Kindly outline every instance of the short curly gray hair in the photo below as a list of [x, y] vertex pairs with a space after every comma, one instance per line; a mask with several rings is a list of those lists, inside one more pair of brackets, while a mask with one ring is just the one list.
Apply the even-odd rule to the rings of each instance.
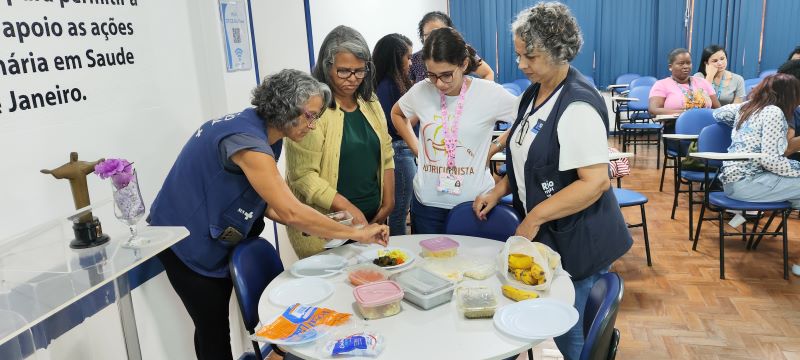
[[[358, 31], [352, 28], [342, 25], [335, 28], [326, 36], [321, 45], [316, 65], [311, 74], [318, 80], [329, 85], [333, 83], [330, 77], [330, 70], [334, 63], [336, 54], [343, 52], [348, 52], [352, 54], [357, 58], [365, 62], [367, 72], [366, 76], [356, 90], [355, 96], [360, 97], [364, 100], [368, 101], [373, 99], [373, 81], [375, 74], [375, 67], [372, 58], [372, 54], [366, 41]], [[335, 103], [330, 103], [331, 108], [335, 107]]]
[[572, 61], [577, 55], [583, 43], [582, 35], [577, 21], [566, 5], [558, 2], [548, 2], [537, 4], [520, 12], [512, 25], [512, 32], [524, 41], [528, 55], [536, 48], [550, 55], [551, 60], [556, 64], [563, 64]]
[[[258, 115], [264, 119], [266, 125], [282, 131], [286, 130], [297, 125], [299, 117], [305, 110], [304, 106], [312, 96], [321, 96], [325, 105], [329, 104], [332, 98], [330, 87], [318, 81], [308, 74], [298, 70], [284, 69], [277, 73], [267, 76], [260, 85], [253, 90], [251, 103], [255, 108]], [[322, 106], [323, 113], [327, 106]]]

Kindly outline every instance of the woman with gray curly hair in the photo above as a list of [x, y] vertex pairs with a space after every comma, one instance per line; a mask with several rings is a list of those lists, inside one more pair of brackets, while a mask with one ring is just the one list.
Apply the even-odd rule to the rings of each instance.
[[[373, 79], [375, 71], [370, 50], [366, 42], [359, 32], [346, 26], [338, 26], [327, 35], [320, 48], [318, 61], [312, 73], [317, 80], [330, 86], [334, 99], [318, 122], [319, 129], [300, 140], [287, 140], [287, 178], [289, 186], [297, 197], [321, 212], [346, 211], [353, 215], [353, 224], [384, 223], [394, 207], [394, 166], [392, 144], [389, 136], [384, 113], [374, 91]], [[326, 240], [311, 236], [296, 228], [288, 228], [291, 245], [301, 259], [325, 250]]]
[[576, 56], [582, 44], [581, 30], [567, 6], [557, 2], [538, 4], [519, 13], [512, 26], [513, 38], [519, 68], [533, 83], [523, 94], [508, 142], [507, 174], [492, 191], [477, 197], [474, 203], [474, 212], [481, 219], [508, 193], [513, 194], [513, 205], [524, 217], [515, 234], [549, 245], [562, 256], [562, 266], [571, 274], [575, 290], [575, 306], [581, 316], [578, 322], [565, 334], [556, 338], [556, 343], [566, 359], [578, 359], [583, 345], [583, 310], [593, 283], [620, 257], [632, 246], [632, 240], [609, 183], [607, 148], [608, 112], [602, 97], [570, 63]]
[[205, 122], [192, 134], [176, 160], [154, 202], [148, 220], [151, 225], [184, 226], [191, 232], [188, 237], [158, 255], [173, 287], [185, 306], [195, 326], [194, 343], [198, 359], [232, 359], [229, 332], [228, 307], [233, 284], [229, 276], [228, 259], [234, 246], [241, 241], [267, 241], [258, 237], [264, 228], [264, 216], [309, 233], [331, 238], [351, 238], [361, 242], [387, 244], [389, 227], [376, 225], [358, 229], [337, 223], [297, 200], [284, 182], [276, 165], [284, 136], [298, 142], [315, 128], [315, 124], [331, 97], [330, 88], [298, 70], [284, 70], [267, 78], [253, 91], [252, 108]]

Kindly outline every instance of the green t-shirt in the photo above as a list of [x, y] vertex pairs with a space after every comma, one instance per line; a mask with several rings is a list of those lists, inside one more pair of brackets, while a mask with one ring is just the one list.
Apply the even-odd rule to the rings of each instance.
[[359, 108], [354, 111], [344, 113], [343, 137], [341, 142], [337, 191], [362, 211], [369, 222], [376, 213], [380, 205], [380, 181], [378, 172], [381, 158], [379, 139]]

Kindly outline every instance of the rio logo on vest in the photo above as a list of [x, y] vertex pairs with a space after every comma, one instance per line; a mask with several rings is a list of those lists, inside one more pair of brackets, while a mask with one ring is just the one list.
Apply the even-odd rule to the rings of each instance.
[[546, 181], [541, 183], [541, 186], [547, 198], [549, 198], [553, 195], [554, 191], [554, 182], [552, 181]]
[[244, 216], [244, 218], [246, 221], [252, 218], [253, 217], [253, 213], [252, 211], [248, 212], [240, 208], [238, 208], [238, 212]]

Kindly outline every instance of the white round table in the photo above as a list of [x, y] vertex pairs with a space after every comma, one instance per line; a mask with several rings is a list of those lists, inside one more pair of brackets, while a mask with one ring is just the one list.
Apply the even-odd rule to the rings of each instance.
[[[333, 295], [315, 306], [325, 307], [340, 312], [350, 313], [369, 330], [382, 334], [386, 342], [379, 359], [502, 359], [525, 351], [544, 340], [527, 341], [502, 334], [495, 328], [492, 319], [467, 319], [457, 311], [455, 300], [428, 310], [423, 310], [405, 301], [401, 305], [402, 309], [399, 314], [385, 318], [374, 320], [361, 320], [352, 292], [353, 286], [348, 282], [346, 274], [338, 274], [329, 278], [335, 289]], [[504, 246], [503, 242], [489, 239], [452, 235], [445, 235], [461, 243], [457, 254], [479, 255], [495, 259]], [[270, 303], [267, 296], [270, 290], [295, 278], [287, 270], [274, 279], [262, 294], [258, 307], [260, 319], [272, 319], [287, 308]], [[557, 299], [570, 305], [574, 304], [574, 289], [571, 281], [567, 275], [561, 274], [554, 277], [550, 290], [542, 297]], [[417, 265], [421, 258], [419, 241], [438, 236], [429, 234], [390, 237], [390, 245], [405, 248], [417, 253], [417, 261], [397, 271], [402, 271]], [[483, 280], [465, 279], [456, 286], [485, 286], [495, 291], [499, 307], [513, 302], [502, 295], [499, 274]], [[304, 359], [323, 359], [317, 350], [318, 341], [303, 345], [280, 347]], [[367, 248], [352, 244], [333, 249], [328, 252], [351, 258]], [[327, 338], [320, 341], [331, 340]]]

